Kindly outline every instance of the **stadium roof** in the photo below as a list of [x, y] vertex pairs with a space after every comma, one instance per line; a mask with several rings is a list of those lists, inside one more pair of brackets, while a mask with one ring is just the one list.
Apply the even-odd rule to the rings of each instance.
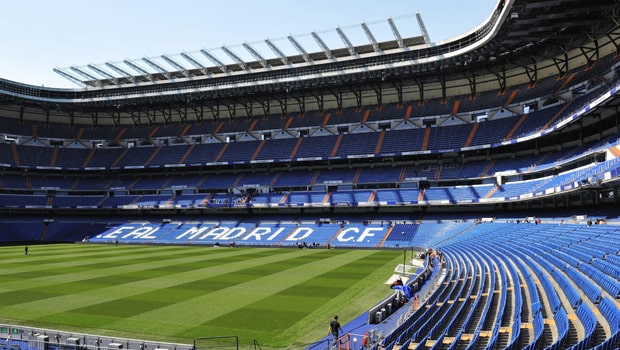
[[[183, 119], [202, 118], [202, 108], [210, 109], [213, 119], [228, 113], [233, 118], [239, 111], [267, 113], [281, 109], [283, 114], [295, 107], [301, 112], [313, 109], [321, 110], [328, 104], [333, 107], [372, 105], [382, 105], [384, 95], [402, 102], [403, 96], [424, 101], [431, 95], [444, 99], [453, 95], [475, 95], [484, 89], [504, 91], [512, 85], [527, 82], [534, 83], [540, 79], [554, 75], [562, 76], [572, 68], [593, 65], [600, 57], [620, 52], [620, 32], [618, 24], [619, 2], [607, 0], [500, 0], [487, 21], [471, 31], [449, 41], [429, 44], [423, 35], [402, 39], [397, 27], [393, 25], [394, 40], [377, 42], [370, 31], [361, 26], [367, 37], [368, 44], [352, 46], [338, 28], [332, 34], [341, 36], [342, 47], [334, 48], [322, 44], [323, 32], [309, 33], [318, 48], [312, 52], [294, 36], [287, 36], [283, 41], [295, 48], [297, 54], [284, 56], [280, 45], [269, 39], [261, 43], [268, 49], [259, 51], [256, 43], [245, 43], [240, 46], [169, 55], [80, 67], [75, 66], [61, 72], [90, 87], [74, 90], [42, 88], [0, 80], [0, 103], [39, 108], [57, 113], [59, 118], [81, 113], [89, 114], [102, 112], [111, 116], [116, 124], [131, 123], [133, 112], [177, 110]], [[392, 26], [389, 19], [385, 25]]]
[[[127, 85], [194, 80], [223, 76], [229, 76], [236, 73], [253, 73], [266, 72], [276, 69], [283, 69], [349, 60], [372, 55], [380, 56], [389, 53], [408, 51], [415, 47], [431, 43], [420, 14], [415, 14], [423, 35], [403, 38], [397, 24], [401, 20], [411, 20], [415, 15], [405, 15], [381, 21], [363, 22], [358, 26], [338, 27], [332, 30], [316, 31], [300, 35], [289, 34], [285, 37], [232, 46], [228, 45], [209, 49], [203, 49], [193, 52], [183, 52], [173, 55], [163, 54], [157, 57], [145, 57], [138, 59], [128, 59], [121, 62], [109, 62], [53, 69], [56, 73], [84, 88], [118, 87]], [[371, 28], [373, 25], [389, 28], [395, 40], [378, 42]], [[337, 47], [329, 47], [324, 39], [326, 36], [336, 37], [341, 45]], [[354, 46], [352, 37], [360, 38], [360, 34], [366, 38], [366, 42]], [[283, 52], [296, 52], [292, 55], [287, 55]]]
[[[337, 28], [331, 31], [306, 33], [315, 41], [314, 51], [303, 46], [297, 36], [289, 35], [279, 40], [266, 39], [262, 42], [246, 43], [233, 47], [223, 46], [219, 48], [152, 57], [93, 65], [73, 66], [55, 71], [65, 77], [85, 87], [97, 88], [106, 87], [118, 87], [140, 83], [151, 83], [196, 80], [241, 74], [267, 72], [281, 68], [314, 67], [319, 71], [326, 64], [372, 57], [385, 58], [398, 54], [409, 54], [409, 59], [423, 71], [424, 63], [415, 61], [416, 56], [431, 57], [420, 51], [425, 50], [433, 54], [446, 56], [433, 61], [432, 70], [446, 71], [451, 68], [480, 63], [487, 67], [498, 61], [507, 66], [524, 66], [535, 60], [558, 56], [573, 48], [579, 48], [600, 35], [605, 35], [614, 23], [618, 8], [617, 2], [606, 0], [581, 1], [577, 0], [500, 0], [488, 23], [481, 25], [452, 43], [431, 43], [420, 16], [417, 16], [423, 36], [402, 38], [394, 19], [390, 18], [380, 24], [390, 27], [394, 37], [392, 41], [378, 42], [368, 24], [363, 22], [359, 27]], [[353, 46], [345, 31], [350, 29], [364, 30], [368, 44]], [[326, 34], [339, 36], [342, 43], [341, 47], [328, 47], [322, 37]], [[488, 34], [493, 34], [491, 38], [478, 47], [463, 54], [461, 48], [482, 40]], [[287, 44], [295, 49], [296, 55], [285, 55], [281, 47]], [[509, 11], [501, 12], [505, 6]], [[590, 52], [590, 48], [584, 50]]]

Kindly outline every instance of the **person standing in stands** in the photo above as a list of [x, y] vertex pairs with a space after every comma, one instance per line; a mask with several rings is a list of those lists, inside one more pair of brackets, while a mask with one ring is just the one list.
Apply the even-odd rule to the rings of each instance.
[[329, 327], [329, 333], [332, 334], [333, 338], [333, 344], [337, 344], [339, 336], [339, 332], [342, 331], [341, 325], [340, 324], [338, 320], [338, 317], [339, 316], [335, 315], [333, 320], [330, 322]]

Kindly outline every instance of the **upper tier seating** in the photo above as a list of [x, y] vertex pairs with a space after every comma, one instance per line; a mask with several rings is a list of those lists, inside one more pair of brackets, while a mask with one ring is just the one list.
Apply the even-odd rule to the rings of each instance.
[[[292, 160], [360, 157], [371, 157], [377, 155], [397, 155], [424, 152], [438, 152], [457, 150], [467, 147], [498, 144], [512, 137], [537, 131], [544, 126], [549, 126], [552, 121], [558, 121], [599, 93], [597, 88], [587, 94], [540, 111], [534, 111], [527, 115], [502, 117], [486, 121], [458, 125], [436, 126], [422, 128], [406, 121], [394, 130], [373, 130], [363, 124], [350, 133], [346, 132], [335, 134], [331, 131], [321, 129], [306, 137], [269, 138], [261, 141], [248, 133], [236, 139], [224, 141], [211, 135], [202, 144], [184, 143], [184, 137], [191, 129], [190, 125], [159, 125], [149, 128], [142, 126], [114, 131], [109, 140], [117, 140], [124, 137], [146, 140], [157, 135], [178, 138], [181, 143], [157, 145], [143, 145], [142, 141], [132, 147], [102, 148], [89, 149], [79, 141], [63, 146], [48, 147], [35, 137], [36, 133], [23, 145], [0, 145], [2, 151], [1, 163], [13, 166], [36, 167], [56, 167], [66, 169], [89, 168], [116, 168], [161, 167], [172, 165], [201, 165], [222, 162], [229, 163], [261, 161], [285, 161]], [[348, 109], [338, 113], [332, 110], [323, 115], [290, 116], [291, 125], [294, 119], [313, 120], [320, 126], [335, 118], [349, 121], [361, 117], [366, 120], [372, 112], [360, 112]], [[227, 121], [218, 121], [218, 132], [229, 127], [241, 132], [254, 128], [258, 124], [245, 117]], [[12, 132], [26, 132], [22, 127], [13, 125]], [[458, 178], [458, 166], [447, 173]], [[75, 136], [76, 140], [82, 137], [84, 128], [79, 128], [81, 134]], [[544, 159], [531, 160], [530, 167]], [[428, 178], [439, 178], [440, 170]], [[518, 167], [525, 167], [529, 163], [521, 163]], [[487, 173], [497, 168], [485, 168]], [[32, 128], [44, 127], [35, 123]], [[397, 108], [391, 108], [392, 112], [401, 110]], [[6, 120], [10, 126], [14, 121]], [[179, 134], [172, 137], [169, 132]], [[53, 129], [59, 126], [49, 125]]]

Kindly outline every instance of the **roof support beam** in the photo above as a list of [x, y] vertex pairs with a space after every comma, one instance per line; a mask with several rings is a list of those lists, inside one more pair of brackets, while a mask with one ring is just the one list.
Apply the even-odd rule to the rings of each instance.
[[327, 59], [332, 59], [333, 57], [331, 50], [329, 48], [320, 37], [316, 32], [312, 32], [311, 34], [319, 46], [323, 51]]
[[314, 97], [317, 104], [318, 112], [321, 113], [324, 111], [324, 96], [321, 94], [316, 94], [312, 92], [310, 92], [313, 97]]
[[298, 108], [301, 116], [302, 115], [305, 113], [305, 96], [301, 95], [303, 96], [298, 97], [292, 94], [291, 95], [296, 101], [298, 105]]
[[136, 127], [140, 125], [141, 123], [141, 111], [137, 110], [139, 111], [131, 111], [129, 112], [133, 122], [134, 127]]
[[202, 122], [204, 118], [204, 108], [202, 105], [193, 108], [195, 119], [198, 123]]
[[558, 71], [559, 76], [562, 80], [567, 73], [568, 73], [569, 69], [569, 62], [568, 53], [564, 48], [564, 54], [560, 56], [554, 57], [552, 57], [552, 60]]
[[438, 76], [440, 81], [442, 96], [442, 100], [441, 100], [443, 104], [447, 103], [448, 99], [447, 99], [446, 80], [445, 76], [442, 74], [438, 72]]
[[215, 121], [218, 121], [220, 116], [220, 108], [219, 104], [215, 104], [214, 106], [207, 106], [209, 109], [212, 115], [212, 119]]
[[424, 95], [425, 82], [422, 80], [420, 80], [416, 79], [416, 83], [418, 87], [419, 95], [420, 100], [419, 100], [418, 104], [421, 105], [423, 105], [425, 101], [425, 93]]
[[112, 117], [112, 119], [114, 127], [117, 128], [121, 125], [120, 111], [112, 111], [107, 113]]
[[290, 35], [286, 37], [289, 41], [296, 49], [302, 56], [306, 62], [311, 63], [312, 61], [305, 49]]
[[55, 68], [54, 67], [53, 71], [68, 80], [80, 86], [84, 87], [87, 85], [83, 83], [82, 80], [62, 70]]
[[190, 74], [189, 73], [188, 69], [183, 66], [175, 60], [170, 57], [166, 55], [161, 55], [161, 58], [167, 62], [169, 64], [177, 69], [182, 72], [184, 76], [189, 77]]
[[594, 48], [590, 47], [579, 47], [579, 48], [582, 53], [582, 54], [586, 59], [588, 63], [587, 68], [588, 69], [592, 68], [594, 65], [599, 59], [599, 44], [597, 38], [592, 41], [594, 45]]
[[280, 105], [281, 113], [282, 115], [286, 115], [288, 112], [288, 99], [285, 97], [281, 98], [283, 99], [277, 99]]
[[418, 22], [418, 24], [422, 33], [426, 44], [431, 44], [431, 40], [425, 25], [423, 21], [422, 17], [420, 13], [416, 13], [416, 18]]
[[538, 71], [537, 63], [535, 60], [532, 65], [528, 65], [524, 67], [525, 71], [526, 74], [529, 80], [529, 87], [532, 88], [536, 83], [538, 79], [537, 75]]
[[269, 116], [271, 113], [271, 100], [267, 98], [265, 101], [261, 102], [261, 105], [263, 109], [263, 116]]
[[254, 48], [247, 43], [243, 43], [242, 46], [258, 61], [259, 61], [263, 68], [267, 68], [270, 66], [269, 65], [265, 59], [265, 58], [260, 55]]
[[379, 47], [379, 45], [373, 34], [365, 22], [362, 22], [361, 25], [364, 31], [372, 46], [374, 51], [378, 53], [381, 51]]
[[118, 79], [112, 75], [105, 71], [92, 64], [90, 64], [86, 66], [88, 67], [88, 68], [99, 74], [105, 78], [109, 79], [115, 84], [119, 83], [118, 82]]
[[217, 58], [207, 51], [203, 49], [201, 49], [200, 52], [205, 56], [213, 63], [224, 73], [226, 73], [228, 70], [226, 66]]
[[187, 116], [188, 114], [187, 107], [183, 107], [176, 110], [179, 117], [180, 122], [184, 124], [187, 122]]
[[75, 113], [74, 111], [70, 111], [68, 112], [70, 123], [70, 127], [73, 128], [75, 121]]
[[505, 67], [501, 67], [501, 71], [499, 72], [493, 72], [496, 77], [499, 85], [500, 93], [503, 94], [506, 92], [507, 85], [506, 78], [506, 72]]
[[270, 99], [266, 99], [263, 101], [257, 100], [262, 107], [264, 115], [265, 116], [267, 116], [271, 114], [270, 109]]
[[236, 113], [236, 105], [234, 102], [230, 102], [227, 106], [229, 114], [229, 116], [231, 120], [236, 118], [237, 114]]
[[243, 70], [247, 70], [248, 69], [247, 65], [242, 59], [229, 49], [225, 46], [222, 46], [221, 49], [223, 51], [240, 66]]
[[400, 48], [404, 48], [404, 42], [397, 27], [395, 23], [391, 17], [389, 17], [388, 20], [389, 25], [396, 40], [397, 41]]
[[110, 68], [116, 72], [120, 74], [124, 77], [135, 83], [136, 81], [135, 77], [126, 71], [114, 64], [110, 62], [106, 62], [105, 65]]
[[477, 92], [477, 88], [476, 77], [475, 75], [471, 75], [466, 77], [469, 83], [470, 89], [470, 98], [474, 98]]
[[[171, 123], [172, 117], [172, 109], [170, 108], [166, 109], [161, 109], [160, 111], [163, 118], [164, 124], [164, 125], [168, 125]], [[157, 111], [154, 112], [157, 113]]]
[[397, 93], [398, 104], [401, 105], [403, 104], [403, 86], [402, 81], [398, 80], [398, 81], [393, 82], [393, 86], [395, 89]]
[[336, 30], [341, 39], [346, 46], [351, 56], [356, 56], [357, 54], [354, 47], [351, 43], [347, 36], [345, 34], [340, 27], [337, 27]]
[[343, 95], [341, 91], [331, 91], [330, 89], [330, 93], [335, 97], [337, 105], [337, 110], [340, 111], [342, 110], [343, 106]]
[[99, 116], [97, 111], [95, 111], [90, 113], [91, 115], [91, 123], [93, 127], [97, 127], [98, 125], [98, 116]]
[[237, 105], [233, 102], [229, 102], [226, 104], [225, 105], [228, 110], [228, 117], [232, 120], [236, 118], [237, 118]]
[[149, 124], [149, 126], [154, 126], [152, 125], [156, 124], [156, 118], [157, 114], [156, 111], [146, 111], [146, 116], [148, 120]]
[[146, 57], [142, 58], [142, 60], [148, 64], [150, 66], [164, 75], [165, 77], [169, 79], [170, 77], [170, 72], [169, 72], [158, 64], [152, 60]]
[[380, 83], [378, 84], [371, 84], [371, 86], [375, 93], [377, 100], [377, 107], [381, 107], [383, 103], [382, 102], [383, 93], [383, 89]]
[[350, 87], [350, 90], [354, 95], [356, 99], [356, 105], [357, 109], [360, 109], [362, 106], [362, 101], [363, 103], [362, 97], [362, 93], [361, 88], [358, 84], [357, 86]]
[[287, 65], [290, 63], [289, 62], [286, 56], [282, 53], [280, 49], [268, 39], [266, 39], [265, 42], [270, 49], [279, 57], [283, 64]]
[[189, 62], [196, 68], [201, 71], [204, 75], [208, 75], [208, 73], [207, 69], [204, 65], [188, 54], [186, 53], [181, 53], [180, 55]]
[[616, 49], [616, 55], [620, 54], [620, 44], [618, 41], [618, 40], [620, 37], [620, 33], [614, 31], [610, 33], [606, 33], [605, 35], [614, 45]]
[[84, 77], [90, 80], [96, 81], [100, 79], [98, 79], [92, 75], [86, 72], [82, 69], [74, 66], [71, 66], [70, 69], [75, 72]]
[[250, 118], [254, 117], [253, 116], [253, 102], [251, 101], [247, 101], [249, 102], [244, 102], [242, 103], [245, 108], [246, 112], [246, 115]]
[[135, 63], [129, 60], [124, 60], [123, 62], [131, 68], [135, 70], [137, 72], [147, 77], [149, 80], [153, 81], [152, 75], [141, 67], [139, 66]]
[[377, 107], [381, 107], [383, 104], [383, 88], [380, 83], [375, 85], [371, 83], [370, 86], [374, 91], [377, 98]]

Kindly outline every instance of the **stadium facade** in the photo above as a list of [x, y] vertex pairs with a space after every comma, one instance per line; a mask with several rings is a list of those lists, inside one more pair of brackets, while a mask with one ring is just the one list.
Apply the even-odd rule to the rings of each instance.
[[[449, 41], [433, 44], [424, 36], [402, 39], [394, 27], [395, 40], [378, 43], [369, 31], [369, 45], [353, 46], [342, 33], [343, 47], [308, 53], [298, 44], [299, 56], [285, 56], [273, 45], [275, 57], [265, 58], [248, 46], [244, 46], [257, 60], [244, 62], [233, 52], [226, 52], [236, 63], [225, 64], [207, 50], [201, 53], [212, 65], [186, 54], [180, 59], [129, 61], [57, 71], [84, 86], [79, 89], [53, 89], [0, 80], [0, 242], [71, 241], [102, 234], [100, 239], [169, 243], [190, 237], [209, 244], [222, 241], [273, 245], [302, 240], [351, 247], [406, 247], [421, 237], [425, 220], [479, 224], [481, 217], [509, 221], [528, 218], [578, 225], [589, 217], [604, 218], [607, 225], [617, 219], [620, 158], [618, 105], [619, 3], [611, 0], [499, 0], [487, 21], [473, 30]], [[508, 242], [510, 228], [500, 237], [490, 238], [492, 232], [472, 230], [472, 236], [456, 234], [469, 230], [459, 225], [453, 236], [430, 237], [416, 245], [445, 247], [449, 267], [462, 266], [467, 250], [487, 266], [485, 272], [516, 285], [517, 275], [532, 269], [541, 282], [561, 266], [573, 265], [575, 284], [584, 276], [604, 290], [585, 303], [576, 302], [577, 318], [590, 323], [592, 310], [603, 305], [605, 331], [567, 340], [559, 327], [549, 341], [541, 339], [543, 312], [527, 305], [533, 321], [511, 323], [513, 338], [500, 340], [504, 346], [586, 347], [593, 344], [612, 349], [618, 341], [618, 294], [612, 280], [589, 270], [593, 257], [561, 262], [554, 258], [535, 262], [526, 255], [549, 256], [544, 252], [523, 252]], [[396, 343], [449, 343], [446, 332], [428, 328], [427, 333], [389, 339]], [[501, 322], [493, 322], [484, 343], [492, 347], [498, 339]], [[525, 244], [533, 244], [540, 234], [522, 232]], [[471, 245], [479, 239], [497, 243], [501, 248]], [[607, 257], [618, 255], [618, 248], [597, 257], [606, 267]], [[500, 265], [513, 266], [499, 276], [489, 272]], [[536, 332], [523, 336], [516, 329], [525, 324]], [[158, 227], [161, 237], [143, 226], [145, 221]], [[618, 234], [611, 229], [597, 235], [610, 238]], [[565, 313], [555, 319], [564, 326]], [[502, 318], [495, 299], [493, 309]], [[480, 329], [465, 332], [479, 336]], [[183, 223], [204, 220], [195, 226]], [[564, 284], [564, 273], [555, 282]]]

